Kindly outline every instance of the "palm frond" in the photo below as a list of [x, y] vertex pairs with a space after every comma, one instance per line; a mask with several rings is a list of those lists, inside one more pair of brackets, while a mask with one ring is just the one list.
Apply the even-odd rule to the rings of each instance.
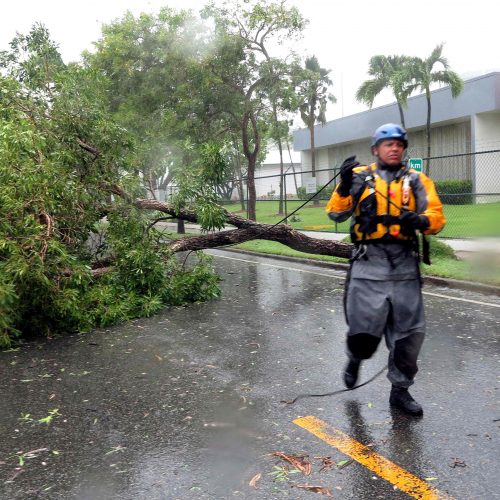
[[358, 89], [355, 96], [356, 100], [365, 104], [372, 108], [373, 103], [375, 99], [385, 88], [389, 86], [389, 79], [374, 79], [365, 81]]

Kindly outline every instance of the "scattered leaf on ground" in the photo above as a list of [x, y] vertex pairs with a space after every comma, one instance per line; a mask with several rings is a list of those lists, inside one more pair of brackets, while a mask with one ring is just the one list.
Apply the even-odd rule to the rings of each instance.
[[345, 459], [347, 460], [342, 460], [337, 463], [337, 468], [341, 469], [346, 467], [352, 463], [353, 463], [353, 459]]
[[312, 468], [310, 462], [306, 460], [304, 456], [287, 455], [281, 452], [275, 452], [271, 454], [286, 461], [306, 475], [310, 475]]
[[333, 497], [332, 493], [331, 492], [328, 488], [322, 486], [303, 484], [297, 484], [296, 487], [302, 489], [316, 493], [326, 496]]
[[19, 468], [16, 468], [13, 474], [4, 482], [9, 483], [10, 483], [14, 481], [20, 474], [24, 472], [24, 469], [21, 467], [17, 467]]
[[57, 408], [55, 409], [49, 410], [48, 415], [45, 417], [38, 420], [38, 422], [42, 424], [44, 423], [48, 425], [50, 424], [55, 417], [57, 417], [61, 416], [58, 409]]
[[261, 473], [258, 473], [250, 480], [249, 485], [250, 486], [254, 488], [257, 488], [257, 483], [261, 478]]
[[322, 464], [322, 466], [319, 471], [320, 472], [322, 472], [326, 470], [330, 470], [335, 464], [333, 460], [332, 460], [330, 456], [326, 456], [328, 457], [315, 457], [316, 459], [320, 459]]
[[113, 447], [104, 455], [109, 455], [118, 452], [125, 452], [123, 451], [127, 448], [121, 445], [118, 445]]

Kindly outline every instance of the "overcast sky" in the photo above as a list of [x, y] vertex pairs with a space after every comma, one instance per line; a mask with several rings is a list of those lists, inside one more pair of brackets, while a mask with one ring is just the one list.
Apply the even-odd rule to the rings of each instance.
[[[310, 22], [302, 40], [293, 47], [303, 55], [316, 55], [322, 66], [331, 70], [330, 76], [334, 83], [332, 91], [339, 102], [329, 107], [328, 118], [333, 119], [365, 110], [366, 106], [356, 103], [354, 96], [357, 88], [367, 77], [368, 60], [375, 54], [402, 54], [426, 58], [437, 44], [445, 42], [444, 53], [453, 69], [465, 79], [492, 71], [500, 71], [500, 62], [498, 34], [498, 20], [490, 0], [428, 0], [389, 2], [377, 0], [288, 0], [288, 5], [295, 5]], [[11, 0], [3, 2], [0, 20], [0, 49], [5, 49], [16, 32], [26, 33], [34, 22], [43, 22], [59, 46], [65, 62], [78, 60], [83, 49], [92, 49], [92, 42], [100, 38], [100, 25], [120, 17], [129, 9], [135, 14], [142, 12], [157, 12], [160, 6], [168, 5], [176, 9], [193, 9], [196, 13], [207, 2], [199, 0], [151, 0], [142, 2], [131, 0]], [[375, 107], [394, 101], [387, 93], [375, 101]]]

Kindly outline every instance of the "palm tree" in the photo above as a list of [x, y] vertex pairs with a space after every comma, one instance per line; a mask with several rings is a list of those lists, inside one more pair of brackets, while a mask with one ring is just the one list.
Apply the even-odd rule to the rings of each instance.
[[326, 108], [328, 100], [333, 103], [337, 101], [334, 95], [328, 92], [328, 87], [332, 85], [332, 82], [328, 75], [331, 71], [321, 67], [315, 55], [306, 59], [298, 91], [300, 102], [299, 108], [302, 120], [308, 128], [310, 133], [311, 157], [311, 165], [312, 177], [316, 177], [315, 150], [315, 133], [314, 128], [316, 123], [321, 123], [323, 126], [326, 122]]
[[359, 88], [356, 93], [356, 100], [365, 104], [371, 108], [375, 98], [385, 89], [390, 87], [397, 101], [402, 126], [405, 127], [405, 122], [403, 109], [406, 107], [407, 99], [414, 89], [412, 82], [411, 67], [412, 58], [405, 56], [399, 56], [395, 55], [391, 56], [376, 55], [370, 59], [368, 72], [373, 78], [364, 82]]
[[[464, 83], [458, 74], [449, 69], [449, 65], [447, 59], [442, 56], [443, 43], [434, 48], [431, 54], [427, 59], [413, 58], [412, 67], [412, 75], [414, 79], [415, 89], [419, 89], [425, 93], [427, 102], [427, 119], [426, 128], [427, 150], [427, 158], [431, 157], [431, 93], [430, 88], [433, 83], [449, 85], [454, 99], [462, 92]], [[428, 160], [425, 169], [425, 173], [429, 174], [429, 162]], [[435, 65], [441, 65], [441, 69], [434, 70]]]

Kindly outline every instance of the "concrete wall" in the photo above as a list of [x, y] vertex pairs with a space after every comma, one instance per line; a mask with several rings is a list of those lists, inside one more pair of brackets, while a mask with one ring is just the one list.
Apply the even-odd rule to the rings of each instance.
[[[316, 149], [315, 161], [316, 165], [316, 182], [318, 189], [327, 182], [331, 177], [331, 171], [330, 173], [331, 166], [329, 158], [329, 148], [322, 148], [320, 149]], [[302, 179], [302, 185], [305, 185], [308, 181], [312, 179], [311, 164], [311, 150], [306, 151], [301, 151]], [[320, 171], [325, 169], [329, 171]]]
[[[471, 152], [471, 121], [468, 119], [465, 121], [438, 126], [433, 126], [431, 132], [431, 157], [466, 154]], [[435, 158], [430, 162], [429, 173], [434, 180], [446, 180], [451, 179], [468, 180], [472, 180], [472, 160], [470, 156], [453, 157], [444, 158]], [[409, 132], [409, 139], [408, 158], [427, 158], [427, 146], [426, 133], [425, 129]]]
[[486, 151], [494, 149], [500, 149], [500, 111], [485, 113], [475, 115], [475, 135], [474, 139], [475, 151]]
[[[372, 142], [368, 139], [359, 141], [337, 145], [317, 150], [317, 160], [318, 170], [328, 168], [329, 172], [317, 172], [317, 179], [318, 185], [324, 184], [331, 178], [335, 171], [347, 157], [355, 155], [361, 164], [371, 164], [376, 158], [372, 156], [370, 146]], [[441, 156], [461, 154], [470, 152], [471, 134], [470, 122], [463, 122], [433, 127], [431, 138], [431, 155]], [[467, 180], [472, 180], [471, 160], [470, 156], [433, 159], [430, 168], [430, 175], [436, 180], [454, 179]], [[409, 133], [409, 140], [408, 157], [425, 158], [427, 154], [426, 135], [425, 130], [418, 130]], [[302, 162], [305, 171], [309, 170], [311, 162], [309, 150], [301, 152]], [[311, 173], [303, 173], [303, 183], [311, 177]]]
[[[256, 196], [261, 199], [270, 198], [270, 199], [279, 198], [280, 190], [280, 164], [265, 164], [258, 168], [255, 175]], [[286, 180], [286, 192], [287, 196], [296, 195], [295, 179], [299, 188], [302, 185], [301, 170], [301, 163], [293, 165], [296, 173], [294, 181], [293, 169], [289, 165], [285, 164], [283, 169], [287, 171]]]
[[[500, 153], [492, 153], [490, 154], [476, 154], [474, 160], [474, 178], [473, 180], [477, 194], [486, 193], [500, 193]], [[474, 142], [476, 152], [500, 149], [500, 112], [494, 112], [475, 115], [473, 118]], [[481, 196], [476, 198], [477, 203], [484, 203], [496, 201], [500, 201], [500, 196]]]

